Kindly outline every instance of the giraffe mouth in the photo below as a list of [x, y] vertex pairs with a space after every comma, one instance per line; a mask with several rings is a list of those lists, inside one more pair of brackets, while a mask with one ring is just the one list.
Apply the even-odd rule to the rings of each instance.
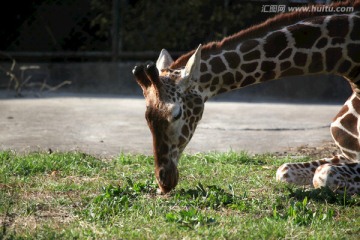
[[161, 167], [156, 168], [155, 173], [159, 188], [160, 188], [161, 193], [165, 194], [169, 192], [176, 187], [177, 184], [179, 179], [179, 172], [176, 165], [175, 165], [173, 161], [169, 161], [169, 163], [165, 165], [159, 166]]

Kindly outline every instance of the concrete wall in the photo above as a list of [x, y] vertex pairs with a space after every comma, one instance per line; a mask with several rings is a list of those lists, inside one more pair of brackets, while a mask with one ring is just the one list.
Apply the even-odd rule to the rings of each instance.
[[[67, 91], [79, 93], [89, 93], [142, 96], [141, 88], [136, 84], [131, 72], [136, 62], [121, 62], [117, 63], [109, 62], [85, 62], [81, 63], [75, 62], [68, 63], [42, 63], [20, 64], [16, 65], [16, 74], [20, 79], [21, 75], [20, 66], [38, 66], [40, 69], [30, 69], [23, 71], [23, 80], [30, 76], [32, 81], [42, 81], [46, 78], [49, 84], [55, 85], [68, 80], [73, 83], [69, 86], [63, 87], [60, 91]], [[307, 102], [311, 101], [332, 102], [344, 102], [351, 95], [351, 90], [348, 83], [340, 77], [320, 75], [318, 76], [302, 76], [273, 81], [248, 87], [218, 96], [216, 99], [224, 100], [259, 101], [303, 101]], [[8, 78], [4, 73], [0, 73], [0, 87], [4, 88], [7, 84]], [[0, 63], [3, 68], [9, 68], [8, 64]]]

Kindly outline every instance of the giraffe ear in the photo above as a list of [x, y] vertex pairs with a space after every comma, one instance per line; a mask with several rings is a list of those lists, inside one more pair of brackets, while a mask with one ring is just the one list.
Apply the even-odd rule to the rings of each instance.
[[165, 69], [167, 68], [174, 62], [172, 58], [166, 49], [162, 49], [162, 51], [161, 51], [157, 61], [156, 64], [156, 66], [159, 72], [163, 69]]
[[201, 53], [201, 47], [202, 45], [200, 44], [193, 55], [191, 56], [182, 72], [182, 80], [178, 83], [186, 87], [187, 88], [190, 87], [190, 83], [192, 79], [199, 79], [200, 75], [200, 71]]

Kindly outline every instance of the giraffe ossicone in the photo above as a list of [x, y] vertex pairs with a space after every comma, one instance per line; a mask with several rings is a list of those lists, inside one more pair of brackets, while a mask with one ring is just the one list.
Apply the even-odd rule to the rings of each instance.
[[142, 89], [146, 103], [145, 117], [153, 137], [153, 147], [155, 166], [155, 175], [161, 191], [165, 194], [177, 186], [179, 175], [177, 167], [180, 156], [194, 134], [197, 124], [201, 120], [205, 102], [210, 98], [219, 94], [251, 85], [285, 77], [320, 74], [336, 74], [344, 77], [350, 84], [353, 90], [353, 94], [335, 118], [330, 128], [333, 139], [341, 151], [340, 155], [304, 163], [290, 163], [282, 165], [277, 171], [276, 180], [301, 185], [325, 186], [335, 191], [351, 193], [360, 193], [360, 49], [360, 0], [335, 3], [330, 7], [334, 9], [351, 6], [355, 10], [351, 13], [333, 13], [297, 12], [281, 14], [263, 23], [216, 42], [209, 43], [181, 56], [175, 62], [166, 50], [162, 50], [156, 63], [145, 66], [136, 66], [133, 71], [136, 80]]
[[178, 84], [182, 90], [183, 91], [185, 91], [191, 87], [193, 81], [195, 81], [195, 82], [199, 79], [200, 75], [201, 52], [201, 44], [200, 44], [193, 55], [190, 58], [185, 66], [181, 71], [181, 76], [180, 80]]
[[171, 56], [166, 49], [162, 49], [158, 58], [157, 63], [156, 61], [156, 66], [159, 72], [160, 71], [163, 69], [169, 68], [172, 63], [174, 62]]

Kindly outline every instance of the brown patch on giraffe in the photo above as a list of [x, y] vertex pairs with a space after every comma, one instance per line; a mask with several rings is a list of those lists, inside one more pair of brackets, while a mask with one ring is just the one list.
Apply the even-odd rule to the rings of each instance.
[[304, 74], [303, 70], [298, 68], [292, 67], [286, 70], [281, 73], [281, 77], [290, 76], [295, 76]]
[[195, 107], [193, 110], [193, 114], [195, 115], [199, 115], [201, 112], [202, 114], [203, 108], [201, 107]]
[[[205, 61], [209, 60], [211, 56], [210, 54], [202, 54], [201, 59]], [[179, 65], [178, 68], [175, 64], [175, 66], [171, 65], [173, 66], [169, 66], [173, 69], [182, 68], [180, 67], [185, 67], [185, 66], [187, 62], [185, 62], [183, 62], [184, 65], [183, 66]], [[185, 57], [184, 60], [182, 57], [186, 55], [184, 55], [181, 57], [177, 60], [176, 59], [175, 63], [180, 63], [180, 61], [178, 60], [182, 60], [185, 61]], [[194, 52], [195, 54], [195, 49], [193, 52], [192, 50], [189, 54], [188, 52], [189, 58], [186, 59], [186, 61], [188, 61], [191, 56]], [[186, 57], [188, 57], [187, 54]], [[192, 54], [190, 54], [191, 52]]]
[[215, 77], [215, 79], [214, 77], [211, 83], [212, 86], [218, 85], [219, 83], [219, 77]]
[[345, 38], [334, 38], [331, 40], [331, 44], [334, 45], [345, 43]]
[[278, 31], [271, 33], [265, 40], [265, 45], [264, 43], [263, 48], [265, 52], [265, 57], [269, 58], [278, 56], [281, 52], [283, 50], [287, 47], [287, 39], [285, 33]]
[[179, 144], [180, 146], [184, 145], [187, 141], [187, 139], [182, 136], [180, 136], [179, 140]]
[[319, 160], [320, 164], [323, 165], [328, 163], [328, 161], [324, 160]]
[[226, 70], [226, 66], [225, 65], [219, 56], [212, 58], [209, 62], [210, 66], [211, 64], [211, 69], [213, 73], [217, 74], [225, 71]]
[[195, 97], [194, 99], [194, 103], [198, 105], [202, 105], [203, 103], [202, 99], [199, 97]]
[[190, 109], [192, 109], [194, 106], [194, 104], [190, 101], [186, 101], [186, 106]]
[[360, 40], [360, 31], [359, 33], [360, 25], [360, 19], [355, 17], [351, 18], [353, 19], [353, 26], [352, 31], [350, 35], [351, 40], [356, 41], [356, 40]]
[[342, 151], [345, 156], [349, 159], [357, 159], [356, 154], [354, 154], [345, 150]]
[[360, 66], [356, 66], [352, 68], [348, 75], [348, 76], [352, 82], [357, 86], [355, 87], [359, 87], [359, 82], [358, 84], [359, 79], [357, 79], [360, 73]]
[[349, 109], [347, 105], [344, 105], [339, 112], [334, 118], [333, 121], [334, 121], [338, 118], [342, 116], [347, 112], [348, 112]]
[[248, 40], [244, 42], [243, 42], [240, 47], [240, 51], [243, 53], [249, 52], [250, 51], [255, 48], [255, 47], [259, 45], [259, 42], [256, 40]]
[[219, 94], [224, 93], [228, 91], [226, 88], [222, 88], [218, 90], [217, 94]]
[[261, 67], [260, 69], [265, 72], [272, 71], [276, 68], [276, 63], [272, 61], [264, 61], [261, 63]]
[[200, 80], [201, 83], [206, 83], [210, 81], [212, 77], [213, 76], [209, 73], [201, 75]]
[[332, 127], [331, 130], [333, 137], [339, 144], [341, 146], [344, 148], [359, 152], [360, 150], [360, 146], [357, 138], [354, 137], [350, 135], [343, 130], [337, 127]]
[[193, 126], [195, 123], [195, 116], [191, 115], [188, 116], [191, 116], [189, 120], [189, 126]]
[[317, 40], [321, 35], [321, 30], [319, 27], [309, 26], [302, 24], [296, 24], [287, 28], [291, 33], [295, 40], [295, 47], [300, 48], [304, 48], [308, 49], [312, 47]]
[[320, 162], [321, 160], [318, 161], [314, 161], [312, 164], [316, 167], [317, 167], [323, 163]]
[[208, 70], [207, 65], [206, 63], [201, 63], [200, 70], [202, 72], [206, 72]]
[[235, 78], [236, 82], [240, 82], [243, 78], [243, 74], [242, 76], [241, 72], [237, 71], [235, 75]]
[[333, 159], [331, 159], [331, 164], [335, 164], [335, 165], [340, 163], [340, 159], [336, 156], [335, 155]]
[[309, 73], [315, 73], [323, 71], [323, 64], [322, 54], [319, 52], [313, 52], [311, 57], [311, 61], [309, 67]]
[[343, 118], [340, 122], [345, 129], [349, 131], [355, 135], [358, 135], [359, 133], [357, 127], [357, 123], [358, 119], [353, 114], [349, 113], [344, 117]]
[[252, 51], [244, 55], [243, 56], [244, 61], [248, 61], [260, 59], [261, 54], [259, 50], [255, 50], [253, 51]]
[[316, 45], [316, 47], [320, 49], [324, 48], [327, 44], [328, 43], [328, 39], [324, 37], [321, 37], [323, 38], [319, 39]]
[[339, 67], [338, 70], [339, 73], [345, 73], [349, 71], [347, 70], [349, 70], [351, 66], [351, 62], [347, 60], [344, 60]]
[[241, 87], [244, 87], [248, 85], [252, 84], [256, 82], [256, 79], [254, 77], [250, 76], [248, 76], [248, 78], [247, 76], [241, 84]]
[[283, 71], [289, 68], [290, 66], [291, 68], [291, 62], [289, 61], [284, 61], [286, 62], [282, 62], [280, 65], [280, 70]]
[[257, 62], [252, 62], [254, 63], [246, 63], [241, 65], [241, 69], [243, 70], [247, 73], [249, 73], [254, 72], [258, 64]]
[[188, 137], [190, 132], [189, 133], [189, 129], [187, 125], [184, 125], [182, 128], [181, 132], [183, 136]]
[[276, 75], [275, 71], [270, 71], [266, 72], [261, 76], [260, 81], [263, 81], [261, 82], [274, 79]]
[[228, 66], [231, 68], [235, 69], [239, 66], [240, 62], [240, 58], [238, 54], [235, 52], [227, 52], [223, 54], [225, 55], [224, 56], [227, 62], [228, 62]]
[[357, 113], [360, 114], [360, 99], [356, 97], [352, 100], [352, 104]]
[[342, 50], [339, 46], [339, 48], [328, 48], [325, 53], [326, 63], [326, 70], [329, 72], [331, 72], [335, 70], [335, 66], [337, 63], [342, 57]]
[[294, 56], [294, 61], [297, 66], [305, 66], [307, 61], [307, 54], [299, 52], [296, 52]]
[[227, 73], [222, 76], [223, 82], [224, 84], [228, 86], [235, 83], [234, 75], [231, 73], [229, 72]]
[[305, 166], [303, 167], [309, 168], [310, 167], [310, 163], [307, 162], [303, 164]]
[[293, 50], [291, 49], [293, 48], [289, 48], [287, 49], [281, 53], [280, 57], [279, 55], [279, 60], [283, 60], [289, 58], [291, 55]]
[[327, 22], [327, 27], [328, 33], [330, 37], [339, 38], [345, 38], [349, 31], [349, 24], [348, 17], [343, 15], [339, 16], [335, 16], [331, 17], [328, 23]]
[[237, 85], [233, 85], [229, 87], [231, 88], [229, 89], [233, 90], [238, 88], [238, 86]]
[[359, 63], [360, 61], [360, 44], [348, 44], [347, 47], [347, 52], [349, 57], [355, 62]]

